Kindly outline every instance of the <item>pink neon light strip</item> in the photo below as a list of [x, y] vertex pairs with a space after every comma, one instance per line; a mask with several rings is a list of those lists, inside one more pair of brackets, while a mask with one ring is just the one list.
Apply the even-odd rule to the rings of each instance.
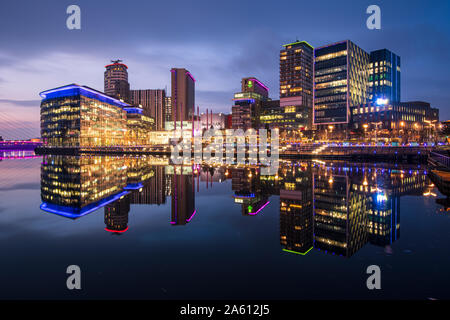
[[269, 90], [270, 89], [261, 82], [257, 79], [255, 78], [250, 79], [256, 82], [261, 86], [267, 90], [268, 92]]
[[190, 72], [186, 72], [186, 76], [187, 74], [195, 83], [196, 81], [195, 79]]
[[190, 222], [192, 218], [193, 218], [196, 213], [196, 210], [194, 210], [194, 211], [190, 218], [185, 221]]
[[254, 213], [249, 213], [249, 215], [256, 215], [265, 207], [271, 202], [269, 201], [267, 201], [261, 208]]

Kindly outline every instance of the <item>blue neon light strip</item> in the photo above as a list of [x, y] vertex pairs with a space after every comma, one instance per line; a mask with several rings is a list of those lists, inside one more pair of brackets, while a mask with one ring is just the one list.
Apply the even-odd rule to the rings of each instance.
[[69, 218], [74, 219], [81, 217], [99, 209], [104, 206], [118, 200], [123, 196], [124, 196], [130, 193], [128, 191], [124, 191], [117, 194], [112, 195], [94, 203], [88, 205], [82, 208], [66, 206], [62, 206], [45, 202], [40, 205], [40, 209], [44, 211], [62, 216]]
[[250, 103], [254, 103], [255, 101], [255, 99], [231, 99], [236, 102], [247, 101]]
[[143, 187], [144, 185], [141, 183], [130, 183], [122, 189], [127, 190], [137, 190]]
[[235, 198], [254, 198], [255, 196], [255, 194], [253, 193], [251, 193], [247, 195], [248, 194], [243, 194], [235, 193]]
[[81, 95], [114, 105], [123, 108], [127, 107], [128, 108], [133, 107], [129, 104], [121, 101], [98, 91], [92, 89], [85, 86], [81, 86], [76, 84], [72, 84], [57, 88], [44, 91], [39, 94], [44, 100], [62, 97], [74, 96]]
[[136, 114], [136, 113], [138, 114], [142, 114], [143, 112], [144, 111], [140, 108], [131, 108], [125, 107], [127, 108], [123, 108], [127, 113], [131, 113]]

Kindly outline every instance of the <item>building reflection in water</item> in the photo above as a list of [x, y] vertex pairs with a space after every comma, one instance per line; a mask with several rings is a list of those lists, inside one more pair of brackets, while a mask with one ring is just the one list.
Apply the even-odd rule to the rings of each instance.
[[260, 213], [269, 203], [268, 199], [270, 195], [263, 189], [260, 177], [259, 168], [250, 166], [251, 167], [236, 168], [231, 171], [232, 186], [232, 190], [234, 190], [234, 202], [240, 204], [241, 210], [243, 216], [254, 216]]
[[130, 192], [123, 189], [127, 186], [127, 168], [123, 158], [106, 156], [104, 157], [91, 157], [57, 156], [45, 156], [41, 165], [41, 198], [43, 202], [41, 205], [42, 210], [71, 218], [76, 218], [90, 213], [108, 204], [118, 200]]
[[280, 189], [280, 242], [286, 252], [297, 253], [304, 255], [309, 252], [313, 247], [313, 211], [312, 204], [313, 200], [312, 193], [312, 183], [311, 166], [307, 163], [301, 163], [297, 166], [283, 167], [279, 175], [283, 176], [283, 183]]
[[424, 190], [428, 187], [426, 175], [422, 171], [409, 169], [408, 167], [398, 168], [394, 165], [377, 169], [376, 164], [360, 164], [356, 168], [355, 164], [337, 163], [333, 164], [317, 161], [310, 164], [284, 164], [280, 169], [278, 174], [283, 182], [280, 187], [280, 242], [284, 251], [301, 254], [305, 254], [313, 248], [329, 254], [350, 257], [368, 243], [378, 246], [384, 247], [387, 253], [392, 252], [391, 244], [400, 237], [400, 197], [406, 195], [421, 196]]
[[112, 203], [107, 204], [104, 208], [104, 220], [106, 225], [105, 230], [110, 232], [117, 233], [122, 233], [128, 230], [128, 217], [130, 209], [130, 194], [126, 194], [116, 201]]
[[[159, 205], [165, 204], [167, 195], [172, 197], [172, 224], [185, 224], [191, 220], [195, 214], [194, 181], [192, 167], [176, 167], [170, 166], [158, 159], [130, 157], [104, 156], [62, 156], [50, 155], [44, 157], [41, 166], [41, 195], [42, 203], [40, 207], [44, 211], [75, 219], [95, 211], [103, 207], [104, 211], [105, 230], [116, 233], [125, 232], [128, 228], [128, 217], [131, 204]], [[165, 186], [169, 183], [170, 187]]]
[[194, 180], [192, 167], [188, 166], [173, 166], [168, 168], [168, 173], [172, 174], [171, 180], [172, 184], [171, 211], [171, 219], [170, 223], [173, 225], [184, 225], [190, 222], [196, 214], [195, 205], [195, 180]]
[[368, 236], [366, 230], [368, 223], [368, 202], [367, 197], [364, 192], [351, 182], [346, 172], [340, 173], [335, 173], [327, 168], [318, 167], [313, 169], [314, 229], [314, 247], [323, 251], [348, 257], [352, 255], [362, 247], [367, 241]]
[[368, 243], [385, 248], [388, 253], [392, 251], [391, 246], [400, 236], [400, 196], [422, 196], [430, 185], [424, 172], [410, 166], [384, 165], [378, 168], [376, 164], [313, 161], [303, 162], [281, 162], [278, 172], [275, 176], [261, 176], [259, 167], [254, 165], [235, 167], [230, 166], [170, 165], [168, 161], [160, 158], [143, 157], [91, 156], [78, 157], [72, 156], [44, 156], [41, 168], [41, 184], [42, 210], [75, 219], [104, 207], [105, 230], [118, 234], [127, 231], [131, 204], [140, 205], [159, 205], [167, 203], [167, 197], [171, 197], [171, 209], [169, 221], [171, 225], [187, 225], [196, 215], [195, 194], [203, 182], [205, 188], [212, 188], [214, 183], [221, 183], [231, 179], [234, 202], [240, 205], [242, 216], [257, 216], [269, 204], [271, 196], [279, 196], [279, 215], [280, 243], [283, 251], [304, 255], [313, 249], [335, 255], [350, 257]]

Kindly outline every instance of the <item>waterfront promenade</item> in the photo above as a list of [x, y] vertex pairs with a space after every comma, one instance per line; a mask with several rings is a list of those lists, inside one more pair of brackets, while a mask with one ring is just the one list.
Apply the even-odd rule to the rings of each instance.
[[[311, 143], [309, 144], [294, 144], [280, 147], [280, 158], [289, 159], [334, 159], [338, 160], [371, 161], [416, 162], [426, 162], [430, 153], [436, 151], [437, 147], [433, 146], [385, 146], [363, 145], [352, 145]], [[159, 145], [157, 146], [110, 147], [85, 148], [57, 147], [39, 147], [34, 151], [38, 154], [54, 154], [69, 155], [92, 154], [131, 154], [138, 155], [140, 154], [171, 155], [171, 147], [166, 145]]]

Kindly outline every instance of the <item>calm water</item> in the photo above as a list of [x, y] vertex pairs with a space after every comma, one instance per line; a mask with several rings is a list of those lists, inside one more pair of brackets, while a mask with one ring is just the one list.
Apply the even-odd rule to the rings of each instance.
[[[361, 299], [450, 298], [449, 259], [450, 216], [436, 200], [443, 197], [427, 178], [425, 166], [385, 164], [362, 164], [338, 162], [282, 162], [277, 176], [261, 176], [257, 167], [173, 167], [164, 158], [76, 157], [49, 156], [23, 159], [1, 159], [0, 164], [0, 249], [3, 255], [0, 266], [0, 299], [30, 298], [34, 299], [65, 298], [236, 299]], [[66, 267], [73, 264], [79, 265], [82, 272], [82, 291], [69, 291], [66, 287]], [[382, 290], [369, 291], [366, 286], [366, 268], [371, 264], [380, 265]]]

